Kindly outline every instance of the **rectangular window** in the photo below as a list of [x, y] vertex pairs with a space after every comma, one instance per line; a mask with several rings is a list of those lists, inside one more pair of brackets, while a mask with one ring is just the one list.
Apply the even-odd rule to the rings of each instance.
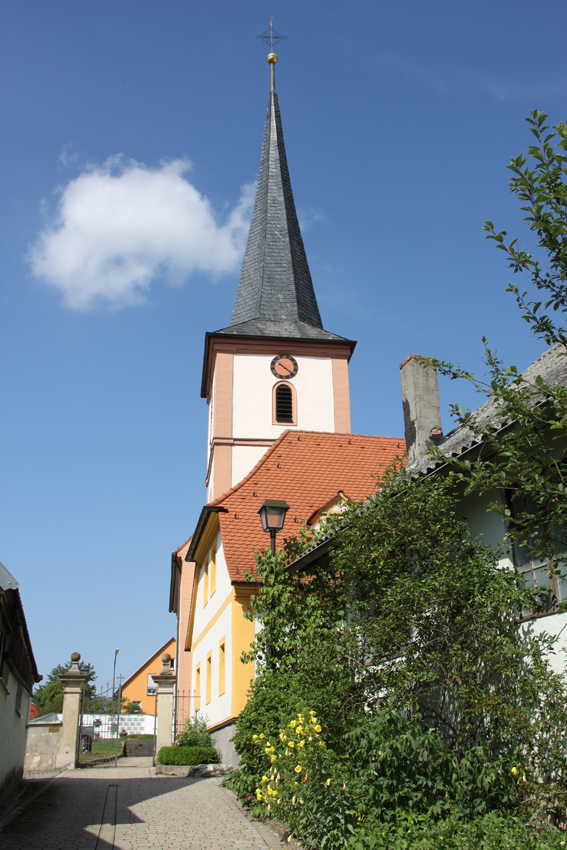
[[210, 596], [212, 597], [216, 590], [216, 561], [217, 553], [216, 542], [211, 549], [210, 558]]
[[206, 704], [210, 704], [211, 700], [212, 666], [212, 652], [209, 652], [207, 656], [206, 677]]
[[208, 556], [204, 563], [203, 570], [203, 608], [207, 605], [209, 597], [209, 561]]
[[146, 696], [154, 696], [157, 692], [157, 687], [153, 681], [152, 674], [148, 674], [147, 679], [147, 685]]
[[201, 682], [201, 666], [199, 663], [196, 667], [195, 676], [195, 712], [200, 710]]
[[[567, 599], [567, 580], [562, 574], [549, 571], [553, 569], [547, 561], [535, 557], [531, 540], [528, 535], [525, 543], [514, 543], [512, 549], [513, 561], [518, 574], [526, 585], [540, 592], [539, 605], [534, 610], [522, 612], [522, 619], [529, 619], [554, 612], [558, 604]], [[536, 513], [536, 507], [529, 498], [522, 498], [515, 500], [508, 498], [508, 506], [515, 517]], [[561, 555], [564, 546], [556, 544], [556, 554]]]
[[226, 648], [226, 638], [223, 637], [219, 643], [219, 696], [225, 693], [225, 670]]

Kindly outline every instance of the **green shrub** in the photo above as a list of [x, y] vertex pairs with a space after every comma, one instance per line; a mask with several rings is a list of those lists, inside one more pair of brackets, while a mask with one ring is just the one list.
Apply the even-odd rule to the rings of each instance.
[[225, 784], [232, 789], [243, 802], [253, 803], [256, 790], [265, 771], [265, 754], [254, 744], [253, 735], [262, 733], [271, 739], [277, 739], [280, 731], [295, 714], [299, 700], [294, 690], [291, 677], [279, 672], [263, 671], [248, 691], [248, 700], [236, 723], [237, 730], [233, 740], [236, 749], [241, 759], [239, 767], [225, 780]]
[[186, 747], [212, 747], [213, 741], [207, 727], [207, 717], [188, 717], [184, 723], [183, 732], [178, 735], [175, 743], [179, 746]]
[[460, 816], [474, 817], [492, 810], [503, 812], [518, 804], [518, 783], [512, 770], [513, 764], [505, 755], [495, 759], [482, 745], [472, 748], [460, 758], [452, 751], [446, 748], [438, 730], [426, 726], [418, 714], [411, 720], [404, 711], [384, 707], [374, 714], [368, 714], [360, 720], [346, 740], [351, 773], [351, 784], [355, 798], [359, 801], [358, 808], [372, 818], [389, 819], [391, 811], [406, 810], [440, 817], [455, 813]]
[[192, 747], [170, 746], [160, 748], [157, 759], [158, 764], [169, 765], [195, 765], [217, 763], [219, 762], [219, 757], [217, 751], [212, 747]]
[[527, 850], [563, 850], [567, 846], [565, 833], [554, 827], [543, 827], [537, 830], [530, 824], [514, 816], [503, 817], [494, 812], [468, 821], [462, 821], [453, 816], [437, 821], [428, 816], [399, 811], [389, 823], [376, 824], [372, 830], [362, 825], [355, 835], [342, 845], [350, 850], [441, 850]]

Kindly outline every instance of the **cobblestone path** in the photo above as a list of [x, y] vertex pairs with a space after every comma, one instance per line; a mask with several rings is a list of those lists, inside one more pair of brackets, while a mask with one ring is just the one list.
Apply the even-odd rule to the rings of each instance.
[[261, 850], [280, 848], [279, 838], [267, 827], [250, 822], [243, 814], [233, 794], [220, 787], [218, 779], [186, 779], [156, 776], [150, 768], [119, 767], [70, 771], [53, 780], [13, 819], [0, 829], [0, 847], [5, 850], [138, 850]]

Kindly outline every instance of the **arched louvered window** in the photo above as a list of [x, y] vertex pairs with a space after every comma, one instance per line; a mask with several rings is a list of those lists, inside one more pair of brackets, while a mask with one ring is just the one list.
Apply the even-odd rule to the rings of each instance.
[[292, 387], [286, 383], [281, 383], [275, 386], [274, 401], [274, 421], [277, 423], [296, 424], [295, 408], [294, 401], [294, 393]]

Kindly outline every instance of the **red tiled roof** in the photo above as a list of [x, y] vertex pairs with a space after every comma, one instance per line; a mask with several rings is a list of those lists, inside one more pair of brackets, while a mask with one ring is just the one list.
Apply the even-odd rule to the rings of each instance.
[[180, 558], [186, 554], [187, 550], [192, 539], [193, 535], [189, 535], [191, 536], [182, 544], [177, 549], [175, 553], [175, 554], [179, 556]]
[[269, 536], [263, 532], [257, 511], [265, 499], [284, 499], [290, 506], [283, 531], [279, 536], [289, 536], [298, 531], [303, 518], [308, 519], [334, 499], [339, 491], [356, 501], [368, 498], [375, 490], [378, 476], [391, 464], [395, 457], [405, 452], [405, 440], [398, 438], [312, 432], [287, 430], [283, 433], [246, 477], [233, 488], [210, 504], [227, 509], [219, 515], [224, 554], [231, 580], [237, 582], [245, 581], [245, 573], [253, 570], [255, 563], [255, 553], [269, 546]]

